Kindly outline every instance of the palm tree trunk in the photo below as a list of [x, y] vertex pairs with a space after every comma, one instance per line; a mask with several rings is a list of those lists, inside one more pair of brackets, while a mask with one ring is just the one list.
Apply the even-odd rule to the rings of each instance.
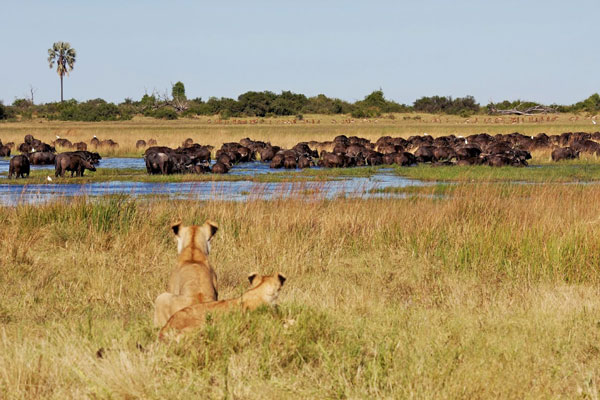
[[63, 101], [63, 77], [61, 74], [60, 78], [61, 84], [61, 104]]

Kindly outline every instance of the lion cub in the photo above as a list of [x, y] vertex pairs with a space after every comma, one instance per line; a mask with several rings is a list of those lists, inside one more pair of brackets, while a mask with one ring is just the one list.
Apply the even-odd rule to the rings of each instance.
[[176, 331], [177, 336], [187, 331], [200, 327], [204, 324], [207, 313], [212, 312], [225, 312], [238, 308], [244, 310], [253, 310], [264, 304], [272, 305], [276, 302], [280, 291], [286, 279], [282, 274], [263, 276], [252, 273], [248, 278], [252, 287], [239, 298], [196, 304], [185, 308], [173, 314], [166, 324], [159, 333], [159, 339], [163, 340], [168, 332], [172, 330]]
[[184, 308], [197, 303], [216, 301], [218, 296], [216, 273], [210, 265], [207, 257], [210, 251], [210, 241], [218, 229], [217, 224], [207, 220], [202, 226], [184, 226], [180, 223], [173, 225], [172, 229], [176, 237], [178, 254], [177, 265], [171, 276], [167, 292], [160, 294], [155, 301], [155, 309], [154, 322], [156, 326], [163, 326], [173, 314]]

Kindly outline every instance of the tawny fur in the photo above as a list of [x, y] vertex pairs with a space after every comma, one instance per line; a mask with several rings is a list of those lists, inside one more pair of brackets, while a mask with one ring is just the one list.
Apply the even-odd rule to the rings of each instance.
[[216, 224], [207, 220], [202, 226], [184, 226], [179, 223], [172, 226], [176, 237], [178, 252], [177, 266], [171, 276], [167, 292], [161, 294], [156, 298], [154, 321], [155, 325], [160, 327], [164, 325], [173, 314], [182, 309], [191, 305], [203, 302], [216, 301], [218, 296], [216, 273], [210, 265], [208, 259], [210, 248], [210, 241], [218, 228]]
[[248, 310], [253, 310], [262, 305], [273, 305], [276, 301], [282, 286], [286, 279], [283, 275], [279, 274], [266, 276], [260, 276], [253, 274], [248, 277], [253, 287], [239, 298], [196, 304], [185, 308], [175, 313], [171, 317], [159, 333], [159, 339], [164, 340], [169, 332], [172, 331], [178, 336], [190, 330], [202, 327], [204, 325], [207, 313], [211, 313], [216, 312], [220, 313], [230, 311], [235, 309]]

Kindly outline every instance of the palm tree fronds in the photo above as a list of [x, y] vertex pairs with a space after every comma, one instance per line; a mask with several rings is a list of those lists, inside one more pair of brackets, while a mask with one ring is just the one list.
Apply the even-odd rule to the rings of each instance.
[[70, 43], [66, 42], [54, 42], [52, 48], [48, 49], [48, 59], [49, 67], [53, 68], [55, 61], [57, 65], [57, 73], [61, 78], [61, 102], [62, 100], [62, 79], [64, 75], [68, 76], [70, 71], [74, 68], [74, 64], [76, 61], [76, 53], [75, 49], [71, 47]]

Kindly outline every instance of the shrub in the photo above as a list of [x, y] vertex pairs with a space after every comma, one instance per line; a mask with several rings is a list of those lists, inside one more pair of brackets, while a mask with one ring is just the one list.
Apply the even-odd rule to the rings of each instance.
[[46, 109], [45, 116], [49, 119], [68, 121], [87, 121], [91, 122], [102, 121], [108, 121], [124, 119], [130, 119], [132, 115], [126, 114], [122, 114], [118, 106], [112, 103], [108, 103], [101, 99], [90, 100], [83, 103], [79, 103], [75, 100], [71, 99], [61, 103], [55, 103]]
[[472, 96], [467, 96], [463, 98], [459, 98], [453, 99], [450, 95], [449, 97], [439, 96], [434, 96], [430, 97], [422, 97], [414, 102], [413, 107], [415, 111], [430, 113], [434, 114], [438, 113], [453, 114], [459, 114], [464, 111], [472, 113], [476, 113], [480, 111], [480, 107], [479, 105]]
[[174, 120], [178, 118], [177, 114], [175, 110], [169, 107], [162, 107], [152, 112], [152, 116], [159, 119]]
[[185, 88], [183, 83], [180, 80], [173, 85], [172, 90], [172, 97], [175, 99], [186, 100]]

